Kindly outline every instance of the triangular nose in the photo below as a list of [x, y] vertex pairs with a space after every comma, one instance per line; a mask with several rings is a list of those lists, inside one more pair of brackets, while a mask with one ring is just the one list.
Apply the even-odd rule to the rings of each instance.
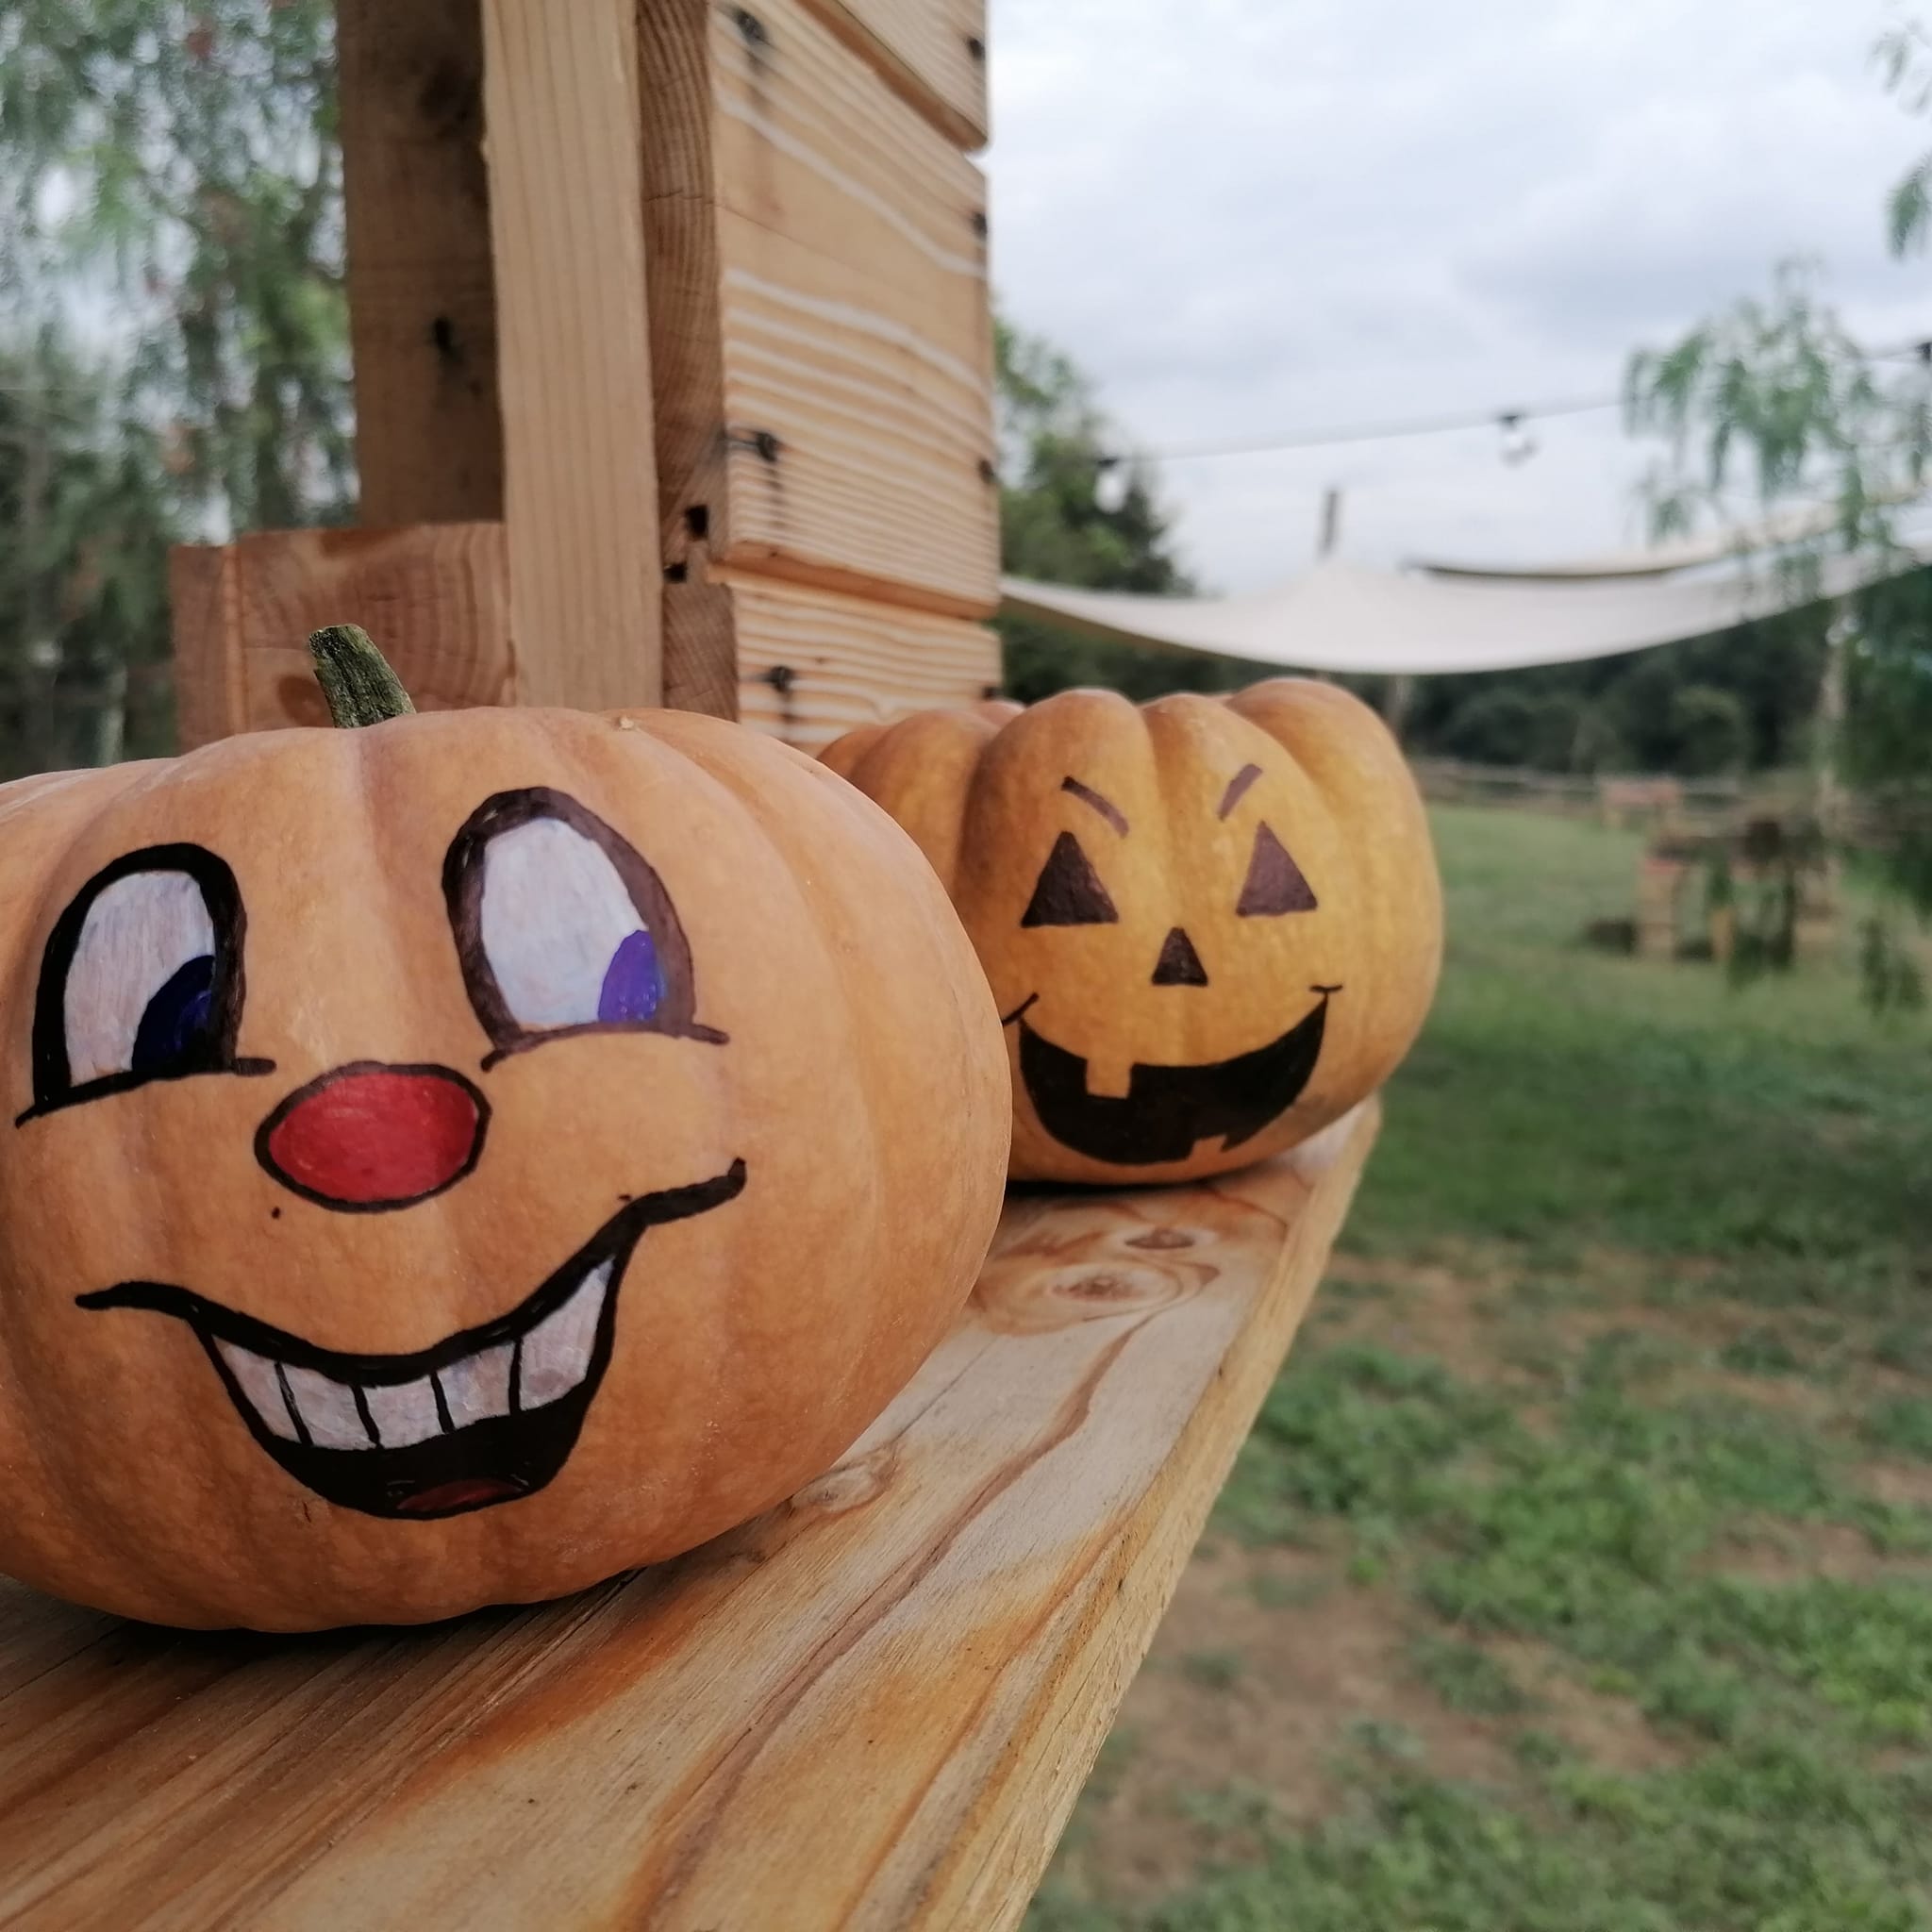
[[1208, 984], [1208, 973], [1184, 929], [1175, 926], [1167, 934], [1152, 976], [1152, 983], [1160, 986], [1175, 985], [1205, 986]]

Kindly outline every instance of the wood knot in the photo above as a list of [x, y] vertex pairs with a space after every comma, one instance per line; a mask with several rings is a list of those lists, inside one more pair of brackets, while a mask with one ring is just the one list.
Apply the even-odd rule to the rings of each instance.
[[1196, 1245], [1199, 1236], [1183, 1228], [1155, 1227], [1126, 1239], [1125, 1245], [1143, 1250], [1159, 1251], [1185, 1249]]
[[1141, 1292], [1141, 1286], [1129, 1275], [1119, 1271], [1098, 1270], [1058, 1285], [1056, 1291], [1060, 1295], [1083, 1301], [1119, 1302], [1136, 1300]]
[[788, 1507], [791, 1512], [836, 1516], [867, 1507], [885, 1491], [890, 1483], [898, 1458], [895, 1445], [887, 1444], [829, 1472], [794, 1493]]
[[769, 42], [769, 34], [761, 20], [746, 8], [741, 8], [735, 12], [735, 25], [748, 44], [756, 46]]
[[1180, 1275], [1156, 1267], [1129, 1263], [1091, 1261], [1045, 1269], [1023, 1267], [989, 1270], [975, 1291], [975, 1306], [988, 1325], [1008, 1333], [1047, 1333], [1083, 1322], [1154, 1312], [1194, 1292], [1195, 1284]]

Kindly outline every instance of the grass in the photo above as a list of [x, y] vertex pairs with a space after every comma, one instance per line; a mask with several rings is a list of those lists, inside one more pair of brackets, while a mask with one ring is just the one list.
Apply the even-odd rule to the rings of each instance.
[[[1847, 969], [1817, 969], [1732, 991], [1715, 972], [1591, 955], [1572, 942], [1586, 919], [1628, 903], [1635, 842], [1585, 824], [1467, 809], [1437, 814], [1451, 914], [1448, 969], [1432, 1024], [1392, 1087], [1386, 1128], [1339, 1268], [1224, 1491], [1213, 1533], [1259, 1565], [1245, 1599], [1267, 1616], [1330, 1632], [1338, 1602], [1400, 1630], [1378, 1716], [1335, 1718], [1325, 1771], [1292, 1805], [1257, 1780], [1232, 1742], [1221, 1785], [1167, 1794], [1194, 1835], [1189, 1860], [1130, 1894], [1113, 1883], [1108, 1847], [1130, 1843], [1158, 1774], [1161, 1737], [1141, 1727], [1135, 1790], [1091, 1794], [1028, 1920], [1033, 1932], [1932, 1932], [1932, 1029], [1867, 1017]], [[1191, 1694], [1269, 1709], [1267, 1674], [1196, 1629], [1179, 1667]], [[1299, 1566], [1286, 1584], [1264, 1566], [1285, 1547]]]

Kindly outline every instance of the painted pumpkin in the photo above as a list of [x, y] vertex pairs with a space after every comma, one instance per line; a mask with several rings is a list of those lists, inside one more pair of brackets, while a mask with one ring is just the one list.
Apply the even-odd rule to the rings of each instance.
[[1414, 1041], [1434, 992], [1441, 944], [1440, 888], [1423, 806], [1398, 748], [1375, 713], [1335, 685], [1278, 678], [1224, 700], [1180, 693], [1138, 708], [1110, 691], [1068, 691], [1026, 710], [994, 703], [850, 732], [822, 756], [908, 829], [950, 891], [985, 967], [1007, 1026], [1014, 1080], [1013, 1175], [1077, 1182], [1167, 1181], [1209, 1174], [1260, 1159], [1308, 1137], [1377, 1088]]
[[0, 1572], [97, 1607], [170, 1624], [284, 1629], [441, 1618], [479, 1605], [550, 1597], [688, 1548], [768, 1507], [831, 1464], [908, 1378], [969, 1293], [1000, 1209], [1010, 1104], [997, 1014], [958, 921], [913, 846], [884, 814], [807, 758], [745, 728], [690, 714], [481, 709], [232, 739], [176, 760], [25, 779], [0, 789], [0, 997], [10, 1098], [0, 1135]]

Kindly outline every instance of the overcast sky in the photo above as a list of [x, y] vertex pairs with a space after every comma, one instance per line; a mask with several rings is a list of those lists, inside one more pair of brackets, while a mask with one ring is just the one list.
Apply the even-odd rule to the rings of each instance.
[[[1877, 0], [991, 0], [992, 226], [996, 291], [1008, 316], [1068, 348], [1092, 375], [1127, 441], [1146, 449], [1617, 391], [1631, 345], [1664, 341], [1718, 305], [1767, 285], [1772, 262], [1797, 253], [1823, 258], [1831, 293], [1864, 340], [1890, 342], [1932, 334], [1932, 262], [1891, 263], [1882, 247], [1882, 195], [1932, 137], [1883, 93], [1869, 48], [1893, 13]], [[1159, 469], [1187, 560], [1212, 589], [1252, 589], [1307, 561], [1324, 484], [1346, 490], [1342, 554], [1372, 562], [1415, 554], [1517, 561], [1618, 548], [1641, 535], [1631, 490], [1644, 461], [1612, 412], [1537, 425], [1538, 456], [1515, 469], [1501, 463], [1493, 429], [1314, 452], [1174, 462]]]

